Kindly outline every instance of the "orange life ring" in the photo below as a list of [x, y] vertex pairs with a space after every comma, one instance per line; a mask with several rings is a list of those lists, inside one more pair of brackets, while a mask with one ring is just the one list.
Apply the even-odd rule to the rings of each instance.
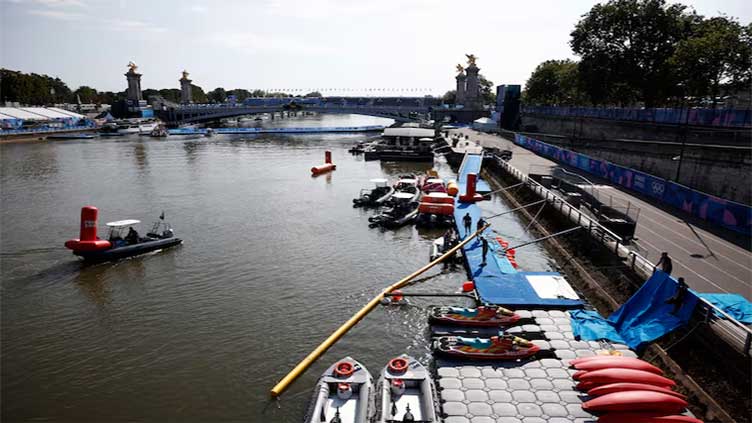
[[354, 373], [355, 369], [353, 365], [348, 362], [343, 361], [336, 364], [333, 372], [336, 377], [345, 378], [350, 376]]
[[399, 357], [393, 359], [389, 361], [388, 365], [388, 369], [391, 373], [396, 374], [400, 374], [404, 373], [407, 369], [408, 365], [408, 361], [403, 358]]

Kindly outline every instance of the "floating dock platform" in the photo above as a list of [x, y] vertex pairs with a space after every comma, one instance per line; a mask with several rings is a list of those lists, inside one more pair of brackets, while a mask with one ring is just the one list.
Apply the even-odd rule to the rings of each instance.
[[[596, 423], [597, 417], [582, 409], [582, 404], [589, 399], [586, 394], [575, 389], [576, 382], [572, 378], [575, 370], [569, 368], [569, 360], [579, 357], [595, 356], [606, 347], [624, 356], [637, 357], [626, 345], [579, 341], [574, 338], [568, 309], [583, 309], [586, 305], [560, 274], [552, 272], [521, 272], [514, 267], [504, 254], [496, 254], [504, 250], [489, 227], [483, 233], [490, 245], [486, 265], [482, 265], [482, 250], [480, 241], [473, 241], [463, 248], [469, 278], [475, 282], [475, 289], [481, 303], [509, 307], [521, 316], [520, 324], [505, 329], [505, 333], [516, 335], [529, 340], [541, 348], [541, 352], [530, 358], [510, 361], [468, 361], [439, 358], [435, 360], [436, 376], [442, 411], [445, 423]], [[431, 325], [432, 337], [447, 336], [488, 337], [498, 334], [499, 328], [477, 328]], [[482, 154], [468, 154], [464, 157], [459, 173], [458, 184], [460, 193], [465, 193], [468, 173], [480, 174]], [[468, 212], [472, 218], [472, 231], [483, 213], [476, 203], [460, 203], [455, 210], [455, 220], [459, 235], [465, 236], [462, 219]], [[488, 185], [479, 183], [478, 192], [490, 192]]]

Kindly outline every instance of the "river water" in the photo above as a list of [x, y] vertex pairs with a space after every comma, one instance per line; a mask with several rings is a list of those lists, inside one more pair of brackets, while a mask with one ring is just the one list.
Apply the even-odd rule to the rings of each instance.
[[[300, 422], [316, 380], [329, 364], [347, 354], [363, 362], [375, 376], [390, 358], [407, 351], [428, 365], [430, 358], [425, 306], [438, 300], [413, 299], [407, 308], [377, 308], [297, 381], [278, 402], [269, 400], [269, 390], [292, 367], [378, 291], [427, 263], [431, 241], [441, 233], [407, 227], [392, 232], [367, 228], [367, 218], [372, 212], [352, 208], [351, 201], [370, 179], [428, 170], [430, 164], [366, 162], [347, 153], [348, 147], [375, 134], [302, 134], [152, 139], [135, 136], [76, 141], [0, 144], [2, 215], [0, 223], [1, 269], [2, 421], [191, 421]], [[63, 247], [64, 240], [78, 237], [80, 206], [90, 204], [100, 208], [99, 233], [104, 237], [104, 222], [129, 218], [141, 219], [144, 232], [162, 211], [184, 244], [176, 248], [114, 263], [85, 266]], [[327, 115], [268, 122], [263, 125], [318, 126], [389, 124], [377, 118]], [[410, 291], [455, 292], [465, 277], [463, 269], [445, 273], [432, 269], [425, 280]], [[518, 264], [529, 270], [551, 270], [554, 264], [539, 247], [531, 246], [518, 253]], [[529, 239], [518, 219], [512, 214], [491, 220], [496, 229], [514, 242]], [[324, 150], [331, 150], [338, 170], [328, 175], [311, 178], [309, 168], [323, 162]], [[483, 203], [487, 216], [508, 208], [499, 199]], [[454, 174], [442, 158], [433, 165], [444, 177]]]

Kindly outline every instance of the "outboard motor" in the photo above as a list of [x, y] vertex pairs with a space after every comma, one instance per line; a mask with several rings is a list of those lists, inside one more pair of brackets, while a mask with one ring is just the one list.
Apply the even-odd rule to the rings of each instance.
[[340, 417], [339, 406], [336, 410], [334, 417], [330, 420], [330, 423], [342, 423], [342, 421]]
[[414, 417], [410, 411], [410, 408], [409, 403], [406, 407], [406, 411], [402, 421], [405, 422], [415, 422], [415, 418]]

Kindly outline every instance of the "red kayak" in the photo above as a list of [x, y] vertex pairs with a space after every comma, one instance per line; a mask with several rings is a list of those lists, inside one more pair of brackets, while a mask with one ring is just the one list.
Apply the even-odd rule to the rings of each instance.
[[670, 388], [676, 385], [674, 381], [665, 377], [652, 373], [639, 370], [629, 369], [610, 368], [592, 371], [587, 372], [579, 377], [580, 382], [577, 386], [577, 389], [587, 391], [599, 386], [622, 382], [637, 383], [641, 383], [663, 387]]
[[609, 359], [614, 357], [621, 358], [623, 357], [620, 352], [617, 351], [617, 355], [598, 355], [586, 357], [581, 357], [573, 359], [569, 361], [570, 366], [573, 367], [581, 363], [592, 361], [605, 359]]
[[605, 358], [585, 361], [584, 362], [570, 363], [571, 366], [578, 370], [587, 371], [599, 370], [609, 368], [625, 368], [645, 371], [661, 375], [663, 375], [663, 371], [659, 368], [645, 361], [636, 358], [619, 356], [602, 356]]
[[480, 360], [513, 360], [525, 358], [532, 356], [540, 351], [540, 347], [525, 339], [509, 335], [503, 335], [489, 338], [471, 338], [447, 336], [439, 337], [434, 344], [434, 352], [438, 354], [455, 358], [460, 358]]
[[703, 423], [703, 421], [693, 417], [681, 415], [662, 415], [663, 413], [657, 412], [635, 413], [630, 413], [608, 413], [602, 416], [598, 420], [599, 423]]
[[616, 383], [600, 386], [589, 390], [587, 394], [592, 397], [596, 397], [612, 393], [619, 392], [639, 390], [659, 392], [675, 396], [686, 401], [686, 397], [682, 394], [663, 387], [640, 383], [633, 383], [623, 382], [621, 383]]
[[514, 324], [521, 319], [519, 315], [505, 308], [496, 306], [480, 306], [476, 308], [444, 307], [434, 307], [429, 314], [429, 321], [433, 323], [441, 323], [445, 324], [482, 327], [488, 327], [509, 326]]
[[628, 391], [613, 393], [601, 396], [583, 403], [582, 408], [586, 411], [596, 413], [618, 411], [616, 412], [629, 411], [651, 411], [662, 412], [666, 414], [673, 414], [682, 412], [688, 404], [686, 401], [669, 394], [651, 391]]

